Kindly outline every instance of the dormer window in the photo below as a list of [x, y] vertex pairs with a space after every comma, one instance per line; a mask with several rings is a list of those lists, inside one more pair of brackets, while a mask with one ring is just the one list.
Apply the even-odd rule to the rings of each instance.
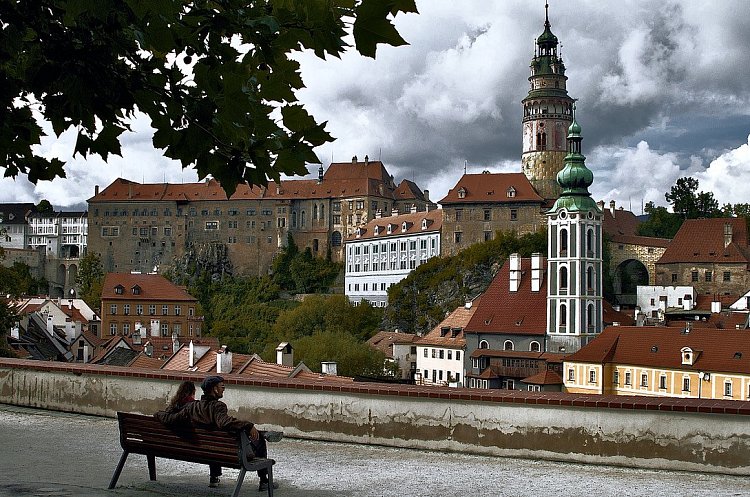
[[114, 289], [115, 294], [119, 295], [123, 295], [124, 293], [124, 287], [121, 285], [117, 285]]
[[423, 230], [427, 229], [428, 226], [427, 219], [423, 219], [422, 221], [421, 228]]
[[441, 337], [445, 337], [449, 332], [450, 331], [450, 327], [441, 327], [440, 334]]
[[359, 238], [360, 238], [362, 234], [362, 230], [361, 228], [357, 228], [356, 231], [356, 237]]
[[393, 225], [389, 223], [387, 227], [387, 234], [391, 234], [392, 233], [392, 229]]
[[681, 355], [682, 359], [681, 364], [684, 365], [688, 365], [692, 366], [694, 363], [695, 356], [694, 352], [691, 348], [687, 347], [683, 347], [681, 350]]
[[458, 198], [461, 199], [465, 198], [466, 196], [466, 189], [463, 187], [461, 187], [458, 191]]
[[507, 189], [506, 194], [508, 198], [512, 198], [516, 197], [516, 193], [517, 193], [516, 189], [512, 186]]
[[134, 285], [131, 290], [133, 295], [140, 295], [141, 293], [141, 287], [138, 285]]
[[407, 228], [407, 223], [405, 222], [403, 222], [401, 226], [401, 230], [402, 232], [406, 232]]
[[377, 236], [380, 232], [380, 228], [379, 226], [375, 226], [374, 229], [374, 235], [376, 235]]

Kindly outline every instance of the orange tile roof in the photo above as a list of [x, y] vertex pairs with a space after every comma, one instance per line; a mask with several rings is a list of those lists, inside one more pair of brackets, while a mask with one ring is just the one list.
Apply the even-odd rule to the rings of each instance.
[[[174, 284], [161, 275], [151, 274], [111, 273], [107, 273], [102, 288], [102, 300], [132, 300], [173, 301], [196, 302], [195, 298], [190, 295], [185, 288]], [[115, 289], [120, 284], [124, 290], [122, 294], [116, 294]], [[140, 287], [140, 294], [134, 295], [132, 290], [136, 285]]]
[[386, 357], [393, 358], [393, 344], [410, 344], [418, 340], [418, 338], [415, 334], [396, 332], [380, 331], [367, 341], [367, 344], [371, 347], [384, 353]]
[[[443, 209], [436, 209], [426, 212], [424, 211], [377, 218], [370, 221], [365, 225], [358, 228], [361, 235], [352, 234], [347, 238], [347, 242], [355, 241], [365, 239], [373, 239], [390, 238], [415, 234], [440, 232], [443, 218]], [[387, 234], [387, 227], [390, 224], [394, 225], [391, 234]], [[422, 226], [423, 220], [427, 220], [427, 227], [423, 231]], [[402, 231], [402, 224], [407, 222], [407, 227], [406, 231]], [[375, 227], [379, 227], [379, 231], [377, 235], [375, 233]]]
[[[529, 202], [543, 204], [545, 200], [538, 195], [524, 173], [482, 173], [480, 174], [464, 174], [457, 183], [439, 203], [444, 204], [477, 203], [514, 203]], [[515, 189], [515, 196], [509, 197], [507, 191], [511, 188]], [[459, 197], [459, 192], [462, 188], [465, 193], [464, 199]]]
[[550, 370], [546, 370], [533, 375], [528, 377], [521, 380], [522, 382], [527, 384], [542, 385], [562, 385], [563, 383], [562, 377], [556, 372]]
[[156, 370], [161, 369], [165, 361], [161, 359], [154, 357], [150, 357], [141, 352], [129, 365], [129, 367], [136, 368]]
[[668, 247], [671, 242], [671, 239], [661, 238], [630, 235], [623, 235], [613, 234], [610, 238], [611, 242], [617, 243], [642, 246], [662, 248]]
[[531, 290], [531, 258], [521, 258], [521, 279], [518, 291], [512, 293], [509, 288], [510, 276], [510, 261], [506, 261], [485, 292], [473, 316], [465, 328], [465, 332], [476, 333], [486, 333], [532, 335], [544, 336], [546, 332], [547, 289], [545, 277], [547, 264], [546, 258], [542, 257], [540, 266], [542, 275], [540, 290], [535, 292]]
[[[464, 348], [466, 344], [464, 334], [464, 330], [474, 314], [481, 300], [481, 295], [471, 301], [471, 306], [467, 308], [466, 305], [460, 306], [452, 312], [442, 321], [416, 342], [420, 345], [429, 345], [458, 348]], [[443, 328], [450, 328], [451, 331], [441, 337]], [[460, 329], [454, 338], [452, 330]]]
[[696, 294], [695, 308], [701, 310], [711, 310], [712, 302], [717, 301], [721, 303], [722, 309], [726, 309], [736, 302], [742, 296], [738, 295], [710, 294], [711, 295], [703, 294]]
[[620, 311], [616, 311], [612, 305], [612, 304], [605, 300], [603, 300], [603, 321], [605, 326], [614, 324], [615, 322], [625, 326], [635, 325], [635, 319], [629, 314]]
[[[684, 333], [682, 328], [658, 327], [624, 327], [618, 326], [606, 328], [601, 335], [575, 353], [569, 356], [565, 361], [603, 364], [607, 363], [679, 370], [699, 370], [703, 371], [750, 374], [750, 341], [746, 330], [693, 328], [688, 334]], [[687, 346], [698, 354], [693, 366], [682, 365], [682, 355], [680, 350]]]
[[628, 236], [636, 236], [638, 226], [640, 222], [637, 217], [630, 211], [625, 210], [622, 208], [613, 210], [610, 208], [603, 207], [603, 203], [600, 202], [599, 205], [603, 212], [603, 229], [605, 233], [611, 236], [623, 235]]
[[[739, 263], [746, 264], [750, 263], [747, 228], [744, 218], [713, 218], [709, 219], [686, 219], [661, 258], [657, 262], [657, 264], [681, 263]], [[731, 242], [725, 248], [724, 241], [725, 224], [731, 226], [732, 233]]]

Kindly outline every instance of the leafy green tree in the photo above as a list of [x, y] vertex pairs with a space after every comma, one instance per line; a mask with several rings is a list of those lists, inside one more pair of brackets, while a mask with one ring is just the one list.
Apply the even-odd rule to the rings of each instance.
[[35, 278], [31, 273], [31, 269], [25, 264], [19, 262], [15, 262], [9, 267], [0, 266], [0, 294], [9, 294], [13, 296], [32, 295], [43, 294], [47, 292], [47, 280]]
[[50, 213], [54, 212], [53, 206], [51, 204], [48, 200], [44, 199], [42, 199], [36, 206], [36, 208], [37, 212], [42, 213]]
[[272, 264], [273, 281], [281, 288], [285, 290], [289, 290], [296, 287], [292, 278], [290, 269], [292, 261], [298, 256], [299, 250], [291, 233], [287, 233], [287, 244], [275, 257]]
[[657, 206], [652, 202], [648, 202], [645, 207], [645, 211], [649, 216], [648, 220], [640, 224], [637, 229], [637, 233], [642, 236], [662, 238], [673, 238], [681, 226], [683, 219], [679, 214], [671, 213], [664, 206]]
[[18, 318], [5, 300], [0, 299], [0, 357], [16, 357], [15, 353], [9, 348], [7, 341], [7, 334]]
[[302, 337], [294, 342], [295, 360], [303, 362], [313, 371], [320, 372], [322, 362], [333, 361], [337, 362], [337, 371], [339, 375], [352, 377], [357, 376], [382, 376], [386, 367], [385, 358], [383, 353], [372, 348], [352, 335], [343, 331], [319, 331], [312, 335]]
[[91, 308], [96, 309], [100, 307], [101, 303], [101, 299], [102, 287], [105, 274], [103, 269], [103, 265], [99, 256], [93, 253], [89, 253], [80, 259], [76, 280], [79, 290], [79, 297], [83, 299]]
[[300, 252], [290, 233], [289, 235], [287, 245], [275, 258], [272, 265], [273, 271], [273, 280], [283, 290], [295, 293], [327, 293], [330, 287], [343, 268], [343, 264], [333, 262], [328, 255], [325, 259], [314, 257], [310, 248], [306, 247], [304, 251]]
[[699, 182], [695, 178], [689, 177], [678, 178], [675, 184], [665, 196], [666, 200], [672, 205], [673, 212], [679, 215], [684, 219], [690, 219], [719, 217], [722, 215], [719, 205], [712, 192], [698, 192]]
[[304, 86], [293, 52], [311, 49], [318, 57], [339, 56], [347, 49], [348, 24], [353, 22], [351, 31], [357, 51], [374, 58], [377, 44], [405, 45], [389, 18], [401, 12], [416, 12], [415, 0], [208, 0], [184, 1], [102, 0], [38, 0], [0, 2], [0, 18], [3, 22], [3, 42], [0, 46], [0, 104], [4, 116], [0, 123], [0, 165], [11, 178], [25, 172], [32, 183], [65, 175], [63, 161], [42, 157], [35, 148], [44, 134], [33, 113], [38, 112], [49, 121], [56, 136], [72, 126], [77, 132], [75, 154], [120, 155], [120, 138], [136, 111], [145, 113], [155, 131], [152, 143], [168, 157], [195, 168], [201, 178], [211, 173], [231, 195], [238, 183], [264, 184], [268, 178], [278, 179], [281, 174], [307, 174], [305, 163], [320, 163], [312, 149], [333, 139], [297, 101], [296, 92]]

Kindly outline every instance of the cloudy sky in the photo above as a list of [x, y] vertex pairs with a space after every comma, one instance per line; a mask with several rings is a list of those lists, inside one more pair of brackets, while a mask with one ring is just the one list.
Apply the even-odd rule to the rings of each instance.
[[[701, 191], [712, 191], [720, 203], [750, 202], [750, 24], [746, 1], [656, 0], [550, 0], [551, 29], [562, 42], [562, 53], [567, 69], [569, 95], [578, 99], [578, 120], [584, 132], [583, 150], [596, 181], [591, 189], [595, 200], [615, 201], [639, 214], [645, 201], [666, 206], [664, 195], [679, 177], [689, 175], [699, 179]], [[316, 150], [324, 164], [350, 160], [353, 155], [382, 160], [396, 179], [413, 179], [439, 201], [460, 178], [466, 161], [469, 172], [520, 172], [522, 100], [528, 92], [529, 63], [533, 55], [535, 38], [544, 30], [544, 0], [421, 0], [417, 1], [420, 15], [399, 15], [395, 23], [410, 46], [379, 48], [376, 61], [352, 53], [325, 62], [305, 53], [300, 55], [306, 89], [299, 93], [300, 99], [337, 140]], [[97, 184], [103, 187], [118, 177], [147, 182], [196, 182], [196, 173], [165, 159], [152, 146], [148, 123], [137, 121], [133, 133], [124, 135], [123, 158], [112, 157], [107, 164], [98, 159], [70, 159], [75, 137], [71, 133], [43, 142], [41, 152], [68, 160], [67, 179], [31, 185], [25, 178], [0, 180], [0, 201], [34, 201], [46, 198], [57, 208], [83, 207]]]

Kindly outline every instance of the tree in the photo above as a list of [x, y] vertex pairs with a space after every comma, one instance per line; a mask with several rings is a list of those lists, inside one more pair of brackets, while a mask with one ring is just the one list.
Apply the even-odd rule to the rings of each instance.
[[8, 345], [6, 337], [9, 331], [16, 321], [17, 317], [11, 308], [5, 300], [0, 300], [0, 357], [15, 357], [15, 354]]
[[337, 363], [337, 371], [339, 375], [352, 377], [357, 376], [382, 376], [386, 367], [384, 354], [349, 334], [341, 331], [321, 331], [309, 336], [302, 337], [295, 342], [295, 360], [303, 362], [313, 371], [320, 372], [322, 362], [333, 361]]
[[689, 219], [719, 217], [722, 215], [719, 205], [712, 192], [698, 192], [699, 182], [695, 179], [691, 177], [684, 177], [678, 179], [675, 184], [665, 196], [666, 200], [671, 203], [674, 213], [678, 214], [684, 219]]
[[0, 107], [4, 116], [0, 121], [0, 166], [10, 178], [24, 172], [31, 182], [65, 176], [63, 161], [42, 157], [35, 148], [45, 134], [33, 113], [41, 113], [57, 136], [72, 126], [77, 132], [76, 155], [96, 154], [106, 160], [109, 154], [120, 154], [120, 137], [137, 111], [146, 115], [155, 131], [153, 143], [166, 156], [196, 169], [201, 178], [212, 174], [230, 195], [240, 181], [261, 185], [284, 174], [307, 174], [306, 163], [320, 163], [312, 148], [333, 139], [297, 101], [295, 92], [303, 87], [299, 63], [289, 56], [297, 50], [312, 50], [318, 57], [339, 56], [348, 48], [345, 40], [350, 24], [356, 49], [362, 54], [374, 58], [379, 42], [395, 46], [405, 44], [388, 17], [416, 10], [415, 0], [207, 0], [185, 1], [97, 0], [39, 0], [0, 3], [0, 18], [3, 22], [3, 41], [0, 45]]
[[669, 212], [666, 207], [661, 206], [657, 206], [652, 202], [648, 202], [645, 207], [645, 211], [649, 216], [648, 220], [640, 224], [637, 229], [638, 234], [642, 236], [665, 238], [673, 238], [679, 229], [684, 219], [678, 214]]
[[50, 202], [46, 199], [42, 199], [36, 206], [36, 211], [39, 213], [50, 213], [54, 212], [54, 209]]
[[79, 297], [83, 299], [88, 305], [94, 309], [98, 309], [101, 304], [101, 297], [104, 274], [103, 266], [100, 257], [96, 254], [90, 253], [80, 259], [76, 281], [79, 291]]

